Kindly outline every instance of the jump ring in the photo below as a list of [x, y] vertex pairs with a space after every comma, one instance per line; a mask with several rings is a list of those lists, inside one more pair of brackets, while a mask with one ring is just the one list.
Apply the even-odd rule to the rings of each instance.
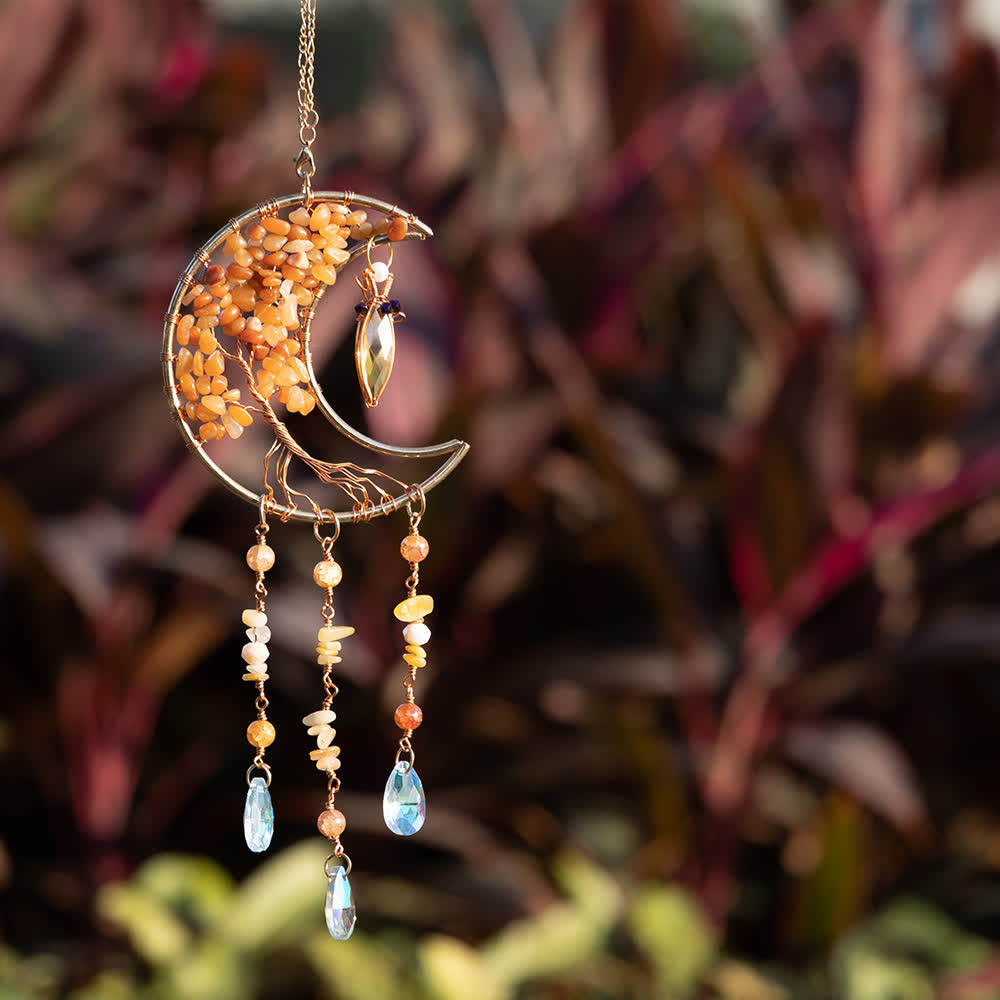
[[[412, 484], [405, 489], [405, 495], [408, 499], [406, 505], [407, 510], [411, 517], [421, 518], [426, 511], [426, 497], [421, 485], [417, 484]], [[418, 502], [420, 509], [415, 515], [411, 506], [411, 502]]]
[[[325, 550], [335, 542], [339, 536], [340, 532], [340, 524], [339, 519], [333, 511], [321, 511], [317, 518], [313, 523], [313, 530], [315, 538]], [[327, 514], [331, 515], [334, 528], [334, 533], [330, 536], [325, 536], [321, 535], [319, 529], [321, 524], [330, 522], [325, 519]]]
[[342, 862], [335, 867], [341, 867], [344, 871], [345, 877], [349, 875], [352, 869], [352, 863], [350, 858], [341, 847], [339, 854], [335, 852], [329, 855], [324, 862], [324, 873], [328, 879], [333, 876], [330, 870], [330, 861], [335, 860]]
[[268, 764], [261, 762], [260, 764], [254, 763], [248, 769], [246, 775], [246, 780], [249, 787], [251, 783], [251, 776], [254, 770], [261, 770], [265, 773], [266, 779], [266, 788], [270, 786], [272, 778], [272, 773]]
[[[373, 234], [368, 240], [366, 250], [367, 261], [370, 267], [374, 264], [371, 257], [371, 251], [376, 244], [376, 238]], [[388, 247], [389, 253], [388, 260], [384, 262], [390, 269], [393, 261], [394, 251], [392, 241], [384, 244]]]

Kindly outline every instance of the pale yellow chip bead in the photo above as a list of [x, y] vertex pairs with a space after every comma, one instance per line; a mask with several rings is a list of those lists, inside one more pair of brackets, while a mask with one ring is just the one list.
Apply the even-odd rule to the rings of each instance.
[[263, 627], [267, 622], [267, 615], [263, 612], [253, 608], [249, 609], [245, 609], [242, 614], [242, 621], [247, 627], [254, 628]]
[[434, 610], [434, 599], [428, 595], [416, 595], [401, 602], [394, 608], [394, 615], [398, 620], [406, 622], [416, 622]]
[[353, 635], [355, 631], [354, 627], [342, 626], [322, 626], [318, 632], [318, 640], [321, 642], [332, 642]]
[[406, 654], [402, 657], [406, 663], [413, 667], [422, 667], [426, 665], [427, 661], [425, 657], [419, 657], [412, 654]]
[[409, 644], [405, 647], [407, 652], [420, 656], [426, 656], [426, 653], [424, 649], [421, 645], [413, 644]]
[[319, 654], [317, 657], [317, 661], [318, 665], [323, 666], [333, 665], [342, 662], [342, 658], [335, 655]]
[[256, 681], [267, 681], [269, 678], [269, 674], [265, 673], [252, 673], [248, 672], [241, 676], [244, 681], [258, 682]]

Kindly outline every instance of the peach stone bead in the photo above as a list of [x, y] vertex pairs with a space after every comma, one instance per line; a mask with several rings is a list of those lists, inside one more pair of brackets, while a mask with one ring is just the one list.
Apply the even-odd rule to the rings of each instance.
[[265, 720], [256, 720], [247, 727], [247, 738], [249, 743], [255, 747], [262, 748], [269, 746], [274, 742], [276, 734], [274, 726], [269, 722]]
[[233, 420], [228, 413], [222, 416], [221, 421], [223, 427], [229, 437], [235, 440], [242, 436], [244, 432], [244, 428]]
[[289, 231], [291, 224], [287, 221], [276, 216], [266, 216], [261, 221], [261, 225], [269, 232], [273, 234], [285, 235]]
[[193, 353], [187, 348], [182, 346], [177, 355], [175, 361], [175, 372], [178, 378], [191, 371], [193, 366]]
[[313, 575], [314, 580], [318, 586], [326, 588], [335, 587], [342, 581], [342, 570], [339, 564], [333, 560], [324, 560], [319, 562], [314, 566]]
[[187, 373], [179, 378], [179, 385], [181, 392], [185, 395], [188, 400], [194, 401], [199, 397], [196, 388], [195, 381], [190, 373]]
[[329, 225], [331, 216], [329, 205], [325, 203], [321, 203], [313, 210], [309, 224], [310, 228], [315, 231], [320, 231]]
[[409, 562], [419, 562], [425, 559], [429, 553], [429, 543], [424, 537], [418, 534], [411, 534], [403, 539], [400, 545], [401, 556]]
[[341, 639], [346, 638], [354, 634], [355, 630], [353, 627], [345, 626], [322, 626], [318, 631], [318, 638], [320, 642], [335, 642]]
[[275, 560], [275, 554], [273, 550], [270, 546], [265, 544], [261, 545], [254, 545], [247, 552], [246, 559], [248, 566], [256, 572], [265, 572], [273, 567]]
[[291, 223], [301, 227], [306, 227], [310, 224], [311, 214], [305, 207], [300, 207], [289, 213], [289, 219]]
[[340, 836], [346, 828], [346, 818], [339, 810], [333, 809], [327, 809], [320, 814], [317, 820], [317, 826], [321, 834], [327, 838], [334, 839]]
[[414, 730], [420, 726], [422, 722], [422, 711], [418, 705], [410, 703], [402, 703], [396, 709], [394, 715], [394, 721], [399, 728], [407, 731]]
[[315, 264], [310, 271], [313, 276], [326, 284], [331, 285], [335, 283], [337, 279], [337, 274], [335, 269], [329, 265], [319, 264]]
[[406, 220], [400, 217], [396, 217], [390, 223], [386, 231], [386, 235], [390, 241], [398, 241], [403, 239], [406, 235], [408, 231], [408, 224]]
[[211, 286], [218, 284], [224, 277], [224, 271], [222, 267], [218, 265], [211, 265], [206, 270], [204, 274], [204, 284]]
[[434, 607], [434, 602], [432, 597], [428, 595], [415, 595], [414, 597], [408, 598], [401, 602], [395, 607], [394, 614], [397, 619], [404, 622], [416, 622], [432, 612]]
[[241, 406], [233, 405], [229, 407], [228, 415], [239, 425], [246, 427], [251, 424], [253, 419], [251, 414]]
[[220, 416], [226, 412], [226, 402], [219, 396], [207, 395], [202, 398], [202, 405], [214, 414]]

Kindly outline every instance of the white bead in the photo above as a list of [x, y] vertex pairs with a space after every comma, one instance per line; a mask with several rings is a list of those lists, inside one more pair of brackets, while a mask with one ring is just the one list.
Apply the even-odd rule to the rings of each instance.
[[[324, 726], [320, 725], [310, 727], [307, 731], [307, 734], [315, 736], [319, 734], [323, 730]], [[337, 730], [331, 729], [334, 734]]]
[[267, 624], [267, 615], [263, 612], [253, 608], [243, 610], [242, 616], [242, 620], [245, 625], [252, 628], [261, 627]]
[[310, 727], [318, 725], [327, 724], [335, 720], [337, 716], [335, 712], [331, 710], [324, 709], [318, 710], [309, 714], [302, 719], [303, 724]]
[[424, 645], [431, 638], [431, 631], [424, 623], [412, 623], [403, 628], [403, 636], [407, 643], [415, 645]]
[[386, 263], [380, 261], [374, 263], [372, 266], [372, 275], [375, 281], [380, 283], [385, 282], [389, 275], [389, 269]]
[[341, 766], [341, 762], [339, 758], [335, 758], [331, 759], [321, 759], [316, 761], [316, 768], [321, 771], [331, 771], [339, 769]]
[[266, 662], [248, 662], [244, 664], [244, 668], [247, 672], [260, 674], [267, 672], [267, 666]]
[[246, 631], [247, 638], [252, 642], [260, 642], [265, 643], [269, 641], [271, 637], [271, 631], [266, 625], [253, 628], [248, 628]]
[[267, 646], [261, 642], [250, 642], [245, 645], [242, 650], [242, 656], [245, 661], [250, 664], [264, 663], [268, 659], [269, 653]]
[[328, 726], [323, 726], [316, 735], [317, 747], [322, 749], [330, 746], [335, 736], [335, 730]]

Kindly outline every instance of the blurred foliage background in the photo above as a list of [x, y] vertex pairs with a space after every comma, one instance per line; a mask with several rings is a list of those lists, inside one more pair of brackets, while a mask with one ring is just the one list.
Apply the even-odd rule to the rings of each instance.
[[[190, 252], [233, 213], [294, 187], [296, 5], [258, 0], [11, 0], [0, 9], [2, 214], [0, 304], [0, 618], [6, 635], [0, 721], [0, 997], [519, 1000], [662, 998], [914, 1000], [1000, 997], [1000, 788], [997, 772], [1000, 533], [1000, 6], [992, 0], [483, 0], [470, 2], [319, 2], [320, 188], [362, 190], [408, 207], [434, 227], [436, 239], [397, 253], [397, 288], [408, 313], [393, 381], [376, 411], [364, 414], [352, 379], [350, 281], [331, 290], [317, 319], [327, 393], [350, 421], [401, 445], [461, 436], [474, 446], [458, 473], [430, 497], [424, 582], [439, 601], [417, 745], [430, 819], [413, 842], [393, 839], [382, 826], [378, 800], [391, 760], [400, 669], [391, 609], [403, 590], [402, 519], [344, 531], [339, 613], [359, 630], [343, 665], [338, 725], [359, 927], [349, 944], [332, 943], [322, 924], [321, 784], [293, 735], [318, 696], [309, 640], [318, 619], [310, 532], [276, 526], [272, 597], [275, 843], [263, 860], [246, 852], [240, 827], [250, 705], [237, 671], [253, 511], [220, 490], [181, 446], [159, 386], [160, 322]], [[241, 445], [219, 454], [249, 481], [257, 458]], [[338, 441], [303, 427], [315, 451], [337, 458]]]

